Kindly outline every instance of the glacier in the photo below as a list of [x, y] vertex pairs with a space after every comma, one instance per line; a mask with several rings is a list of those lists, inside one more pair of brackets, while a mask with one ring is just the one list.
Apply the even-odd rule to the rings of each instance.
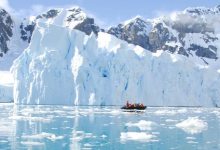
[[199, 65], [188, 59], [184, 56], [171, 54], [164, 51], [158, 51], [154, 53], [147, 51], [139, 46], [135, 46], [117, 38], [115, 36], [99, 31], [97, 40], [94, 34], [88, 36], [84, 33], [80, 31], [41, 22], [37, 23], [30, 45], [14, 62], [11, 71], [14, 77], [14, 102], [17, 104], [49, 104], [72, 105], [123, 105], [128, 101], [131, 103], [142, 103], [148, 106], [187, 106], [220, 107], [220, 75], [218, 71], [206, 66]]
[[10, 103], [14, 101], [13, 98], [13, 78], [12, 74], [8, 71], [0, 71], [0, 103]]

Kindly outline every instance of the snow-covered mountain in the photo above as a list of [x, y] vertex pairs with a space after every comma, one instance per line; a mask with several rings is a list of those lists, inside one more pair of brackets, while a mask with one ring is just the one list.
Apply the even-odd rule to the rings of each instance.
[[[181, 12], [176, 12], [171, 15], [149, 20], [139, 16], [113, 27], [110, 27], [106, 32], [130, 43], [141, 46], [147, 50], [154, 52], [158, 50], [163, 50], [173, 54], [177, 54], [184, 55], [198, 64], [211, 66], [215, 69], [220, 69], [219, 65], [219, 51], [220, 47], [219, 43], [220, 33], [220, 5], [211, 9], [202, 7], [194, 8], [188, 8]], [[96, 36], [100, 31], [105, 33], [105, 30], [95, 24], [94, 18], [89, 17], [78, 7], [74, 7], [69, 9], [52, 9], [42, 14], [21, 20], [17, 19], [9, 14], [2, 8], [0, 16], [1, 24], [0, 28], [1, 36], [1, 56], [5, 53], [13, 53], [13, 55], [18, 54], [15, 56], [6, 58], [6, 60], [13, 60], [18, 57], [31, 41], [31, 37], [37, 22], [43, 22], [82, 31], [89, 35], [93, 32]], [[7, 62], [8, 66], [3, 68], [9, 69], [12, 63]], [[21, 37], [24, 42], [23, 43], [19, 41]], [[4, 62], [1, 57], [0, 64]], [[15, 36], [14, 41], [11, 39]], [[18, 44], [19, 46], [14, 49]]]
[[60, 26], [79, 30], [89, 35], [93, 32], [97, 35], [99, 31], [104, 31], [104, 29], [100, 29], [94, 22], [94, 19], [89, 17], [78, 7], [74, 7], [69, 9], [51, 9], [44, 13], [37, 16], [32, 16], [28, 18], [20, 19], [13, 16], [4, 10], [4, 8], [0, 8], [0, 34], [1, 32], [0, 43], [0, 70], [8, 71], [12, 65], [13, 61], [18, 58], [31, 41], [31, 37], [37, 23], [38, 22], [43, 22]]
[[133, 19], [120, 24], [114, 27], [110, 27], [107, 32], [108, 33], [128, 42], [142, 47], [155, 53], [158, 50], [163, 50], [173, 54], [177, 54], [184, 55], [188, 57], [196, 63], [203, 65], [208, 65], [216, 69], [220, 69], [220, 61], [218, 61], [219, 56], [220, 44], [219, 40], [220, 36], [220, 5], [212, 9], [206, 8], [188, 8], [182, 12], [176, 12], [169, 16], [163, 16], [159, 18], [151, 20], [148, 20], [138, 16]]
[[43, 22], [69, 28], [72, 29], [76, 29], [86, 33], [88, 35], [90, 35], [92, 32], [96, 34], [97, 35], [99, 31], [104, 31], [104, 30], [99, 28], [94, 22], [94, 19], [90, 17], [89, 17], [78, 7], [72, 7], [74, 8], [66, 9], [53, 9], [49, 10], [46, 12], [35, 17], [33, 16], [29, 18], [24, 18], [21, 24], [21, 37], [24, 41], [28, 41], [30, 43], [32, 33], [33, 33], [35, 26], [37, 22]]
[[211, 9], [205, 8], [188, 8], [182, 12], [176, 12], [171, 15], [149, 20], [139, 16], [118, 25], [105, 30], [95, 24], [95, 20], [89, 17], [78, 7], [67, 9], [52, 9], [42, 14], [21, 20], [17, 19], [1, 9], [0, 20], [0, 33], [2, 31], [0, 45], [1, 50], [0, 65], [0, 70], [9, 70], [14, 59], [18, 58], [14, 63], [12, 69], [15, 78], [14, 95], [15, 102], [19, 104], [61, 104], [90, 105], [122, 105], [127, 99], [131, 102], [141, 102], [156, 106], [219, 106], [219, 82], [220, 62], [219, 58], [220, 46], [220, 6]]
[[[1, 40], [1, 56], [5, 53], [9, 52], [10, 48], [7, 43], [11, 40], [11, 36], [15, 34], [13, 30], [14, 26], [19, 27], [16, 32], [16, 36], [20, 38], [26, 43], [30, 43], [32, 34], [35, 28], [37, 22], [43, 22], [73, 29], [79, 30], [89, 35], [93, 32], [97, 36], [99, 31], [106, 32], [115, 36], [120, 39], [124, 40], [131, 44], [138, 45], [154, 53], [158, 50], [163, 50], [173, 54], [179, 54], [187, 57], [196, 63], [202, 65], [207, 65], [217, 70], [220, 69], [219, 51], [220, 47], [219, 41], [220, 35], [220, 5], [211, 9], [202, 7], [194, 8], [188, 8], [181, 12], [175, 12], [168, 16], [163, 16], [159, 18], [149, 20], [139, 16], [113, 27], [111, 27], [106, 31], [97, 25], [95, 23], [94, 19], [86, 15], [79, 7], [75, 7], [68, 9], [52, 9], [42, 14], [28, 18], [24, 18], [23, 20], [14, 22], [10, 15], [3, 9], [0, 16], [3, 24], [0, 28], [4, 38]], [[21, 50], [17, 50], [17, 54], [20, 55], [21, 51], [27, 48], [27, 44], [24, 46], [19, 46]], [[13, 45], [22, 45], [20, 41]], [[16, 41], [21, 40], [17, 38]], [[10, 42], [11, 44], [16, 42]], [[13, 51], [15, 51], [13, 47]]]
[[215, 70], [211, 68], [203, 67], [197, 65], [184, 56], [171, 54], [161, 51], [154, 53], [147, 51], [139, 46], [135, 46], [106, 33], [99, 32], [97, 40], [94, 34], [87, 36], [83, 32], [49, 24], [38, 22], [34, 31], [30, 45], [14, 63], [12, 69], [15, 78], [14, 89], [14, 99], [16, 104], [54, 104], [77, 105], [123, 105], [127, 100], [131, 102], [140, 102], [150, 106], [202, 106], [207, 107], [220, 106], [220, 74]]
[[28, 45], [28, 43], [22, 41], [20, 37], [20, 33], [19, 24], [21, 23], [20, 19], [17, 18], [12, 16], [8, 13], [2, 8], [0, 6], [0, 70], [5, 70], [3, 71], [9, 70], [12, 65], [13, 61], [20, 56], [20, 55]]

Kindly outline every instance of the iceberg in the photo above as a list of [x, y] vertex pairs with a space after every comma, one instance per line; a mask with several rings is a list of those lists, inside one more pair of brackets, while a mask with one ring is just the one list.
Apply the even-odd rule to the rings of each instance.
[[17, 104], [49, 104], [72, 105], [123, 105], [128, 101], [131, 103], [142, 103], [149, 106], [193, 106], [216, 107], [220, 106], [220, 74], [215, 70], [194, 63], [184, 56], [177, 55], [173, 55], [163, 51], [159, 51], [156, 53], [149, 52], [139, 46], [135, 46], [119, 39], [107, 33], [99, 32], [97, 40], [94, 34], [88, 36], [84, 33], [76, 30], [58, 26], [41, 22], [37, 23], [30, 45], [13, 64], [11, 71], [14, 77], [14, 102]]

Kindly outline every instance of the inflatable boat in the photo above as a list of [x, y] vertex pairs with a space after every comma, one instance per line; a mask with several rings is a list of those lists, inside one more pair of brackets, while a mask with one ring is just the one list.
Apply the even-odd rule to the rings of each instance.
[[148, 107], [147, 106], [141, 107], [130, 107], [124, 106], [122, 107], [121, 108], [121, 109], [134, 110], [144, 110]]

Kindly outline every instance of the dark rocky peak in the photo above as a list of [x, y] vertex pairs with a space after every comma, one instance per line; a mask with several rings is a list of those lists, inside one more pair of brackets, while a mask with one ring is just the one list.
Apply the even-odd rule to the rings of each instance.
[[147, 24], [151, 24], [151, 23], [146, 21], [146, 19], [144, 19], [144, 18], [140, 16], [136, 16], [136, 17], [130, 20], [125, 22], [124, 25], [125, 26], [127, 26], [134, 25], [134, 24], [141, 27], [141, 26], [145, 26]]
[[166, 45], [167, 42], [177, 42], [177, 38], [171, 33], [173, 32], [170, 32], [165, 23], [164, 23], [160, 21], [156, 24], [154, 26], [152, 30], [149, 34], [149, 50], [153, 52], [156, 52], [158, 50], [166, 50], [171, 53], [174, 53], [177, 49], [177, 47], [173, 47], [169, 46]]
[[28, 19], [24, 18], [21, 23], [20, 27], [21, 31], [21, 38], [23, 41], [27, 41], [29, 44], [31, 40], [31, 36], [35, 28], [36, 24], [34, 21], [29, 21]]
[[39, 15], [35, 18], [37, 19], [45, 17], [47, 19], [56, 17], [59, 13], [60, 11], [56, 9], [52, 9], [50, 10], [45, 13], [41, 15]]
[[87, 15], [78, 7], [74, 7], [70, 9], [67, 9], [67, 11], [71, 12], [69, 16], [68, 15], [67, 20], [68, 22], [75, 21], [79, 21], [83, 20], [87, 18], [91, 19], [89, 20], [93, 19], [93, 23], [94, 23], [94, 19], [92, 18], [87, 17]]
[[146, 20], [146, 19], [143, 18], [139, 16], [137, 16], [134, 21], [136, 22], [134, 23], [141, 24], [151, 24], [151, 22]]
[[4, 24], [8, 25], [9, 27], [13, 27], [13, 22], [11, 16], [3, 9], [1, 9], [0, 12], [0, 20], [4, 22]]
[[78, 7], [74, 7], [70, 9], [68, 9], [68, 11], [75, 12], [81, 12], [82, 10]]
[[13, 35], [13, 33], [12, 29], [14, 25], [14, 23], [11, 17], [8, 12], [7, 13], [4, 9], [0, 9], [0, 56], [2, 57], [4, 52], [6, 54], [9, 49], [7, 45], [7, 41], [10, 41], [10, 37], [14, 36]]
[[214, 14], [219, 13], [220, 9], [220, 5], [216, 6], [218, 7], [210, 8], [201, 7], [191, 8], [187, 8], [185, 11], [189, 12], [188, 13], [201, 15]]
[[201, 14], [201, 10], [196, 8], [194, 9], [188, 9], [186, 10], [190, 13], [195, 13], [199, 15]]
[[[80, 21], [85, 19], [86, 17], [86, 15], [84, 15], [80, 12], [74, 12], [68, 16], [67, 19], [68, 22], [75, 21]], [[93, 19], [93, 23], [94, 21], [94, 19], [92, 18], [90, 19]]]
[[119, 24], [116, 26], [110, 27], [107, 31], [107, 33], [113, 35], [118, 38], [121, 39], [122, 34], [123, 30], [123, 24], [119, 23], [121, 24]]
[[111, 34], [119, 38], [135, 45], [138, 45], [144, 48], [149, 50], [150, 49], [149, 38], [148, 34], [152, 29], [152, 24], [141, 17], [138, 16], [134, 18], [116, 26], [112, 27], [108, 29], [107, 33]]

